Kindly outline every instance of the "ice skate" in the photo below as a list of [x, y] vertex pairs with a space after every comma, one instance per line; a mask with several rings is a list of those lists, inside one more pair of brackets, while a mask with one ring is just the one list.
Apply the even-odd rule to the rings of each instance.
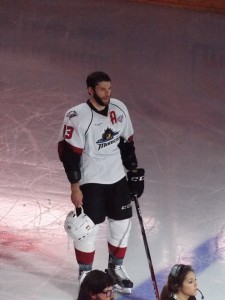
[[122, 265], [115, 265], [109, 262], [108, 269], [105, 270], [113, 277], [116, 283], [115, 286], [117, 292], [121, 293], [130, 294], [131, 292], [131, 288], [133, 287], [133, 283], [129, 278], [125, 270], [125, 267]]
[[81, 270], [80, 269], [78, 278], [79, 282], [80, 286], [86, 276], [91, 270], [85, 271], [87, 270]]
[[116, 284], [113, 286], [115, 287], [115, 291], [118, 293], [125, 294], [131, 294], [132, 289], [130, 288], [121, 287], [120, 285]]

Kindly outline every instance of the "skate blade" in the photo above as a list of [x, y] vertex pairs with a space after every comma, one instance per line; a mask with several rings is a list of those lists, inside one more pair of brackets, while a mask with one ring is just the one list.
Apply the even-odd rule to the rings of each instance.
[[126, 294], [131, 294], [131, 288], [128, 288], [122, 287], [117, 284], [115, 284], [114, 287], [115, 287], [115, 291], [119, 293]]

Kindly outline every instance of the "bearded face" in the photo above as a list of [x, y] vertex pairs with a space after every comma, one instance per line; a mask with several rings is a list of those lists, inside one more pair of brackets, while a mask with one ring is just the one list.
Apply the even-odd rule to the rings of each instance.
[[92, 88], [90, 88], [89, 92], [94, 100], [95, 100], [97, 104], [104, 107], [108, 105], [110, 101], [111, 93], [111, 82], [105, 81], [101, 81], [103, 82], [99, 82], [94, 89]]

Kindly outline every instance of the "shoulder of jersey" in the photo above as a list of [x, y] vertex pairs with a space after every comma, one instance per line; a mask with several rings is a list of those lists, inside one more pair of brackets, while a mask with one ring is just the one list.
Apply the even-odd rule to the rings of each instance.
[[118, 110], [124, 114], [125, 115], [127, 115], [128, 111], [128, 110], [125, 104], [121, 101], [117, 99], [113, 98], [112, 97], [110, 101], [111, 107], [110, 109], [113, 109]]
[[78, 105], [73, 107], [68, 110], [67, 111], [65, 115], [66, 118], [70, 119], [78, 117], [79, 119], [82, 118], [84, 117], [82, 116], [87, 116], [88, 113], [91, 113], [91, 111], [89, 107], [86, 103], [82, 103]]
[[110, 99], [110, 104], [115, 105], [121, 108], [123, 108], [127, 106], [120, 100], [113, 98]]

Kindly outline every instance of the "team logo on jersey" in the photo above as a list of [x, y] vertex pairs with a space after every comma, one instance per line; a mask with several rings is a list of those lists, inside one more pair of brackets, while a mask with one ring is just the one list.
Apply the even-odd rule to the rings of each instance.
[[117, 119], [118, 122], [122, 123], [123, 121], [124, 116], [122, 115], [120, 115]]
[[70, 119], [76, 116], [78, 116], [77, 112], [75, 111], [71, 111], [67, 113], [66, 117], [68, 117]]
[[99, 147], [98, 151], [99, 150], [102, 148], [112, 144], [119, 140], [119, 138], [118, 136], [115, 140], [114, 137], [120, 132], [116, 132], [109, 128], [107, 128], [102, 135], [102, 138], [100, 139], [96, 142], [99, 146]]

